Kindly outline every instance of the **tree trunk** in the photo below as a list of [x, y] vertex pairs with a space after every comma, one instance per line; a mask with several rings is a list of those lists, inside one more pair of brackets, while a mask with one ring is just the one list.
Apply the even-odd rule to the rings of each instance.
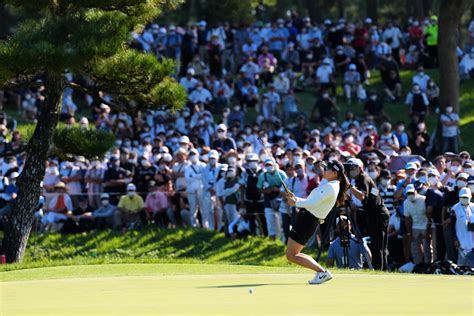
[[424, 16], [424, 0], [416, 0], [413, 2], [414, 8], [414, 14], [415, 18], [420, 19], [422, 19]]
[[459, 79], [458, 58], [456, 54], [457, 42], [457, 35], [461, 17], [471, 4], [471, 0], [442, 0], [440, 6], [439, 26], [438, 37], [438, 47], [440, 81], [440, 99], [441, 113], [448, 104], [453, 106], [456, 112], [459, 112]]
[[5, 254], [8, 263], [20, 262], [23, 258], [34, 218], [34, 212], [40, 197], [41, 188], [40, 186], [45, 174], [45, 165], [52, 142], [53, 134], [57, 125], [61, 108], [63, 91], [64, 87], [63, 80], [61, 76], [46, 75], [45, 81], [46, 93], [46, 99], [33, 135], [27, 146], [27, 158], [22, 172], [17, 182], [19, 191], [13, 207], [13, 211], [8, 218], [2, 245], [2, 253]]
[[371, 18], [375, 24], [376, 20], [377, 22], [377, 14], [378, 10], [377, 6], [378, 4], [378, 0], [366, 0], [366, 10], [367, 16]]

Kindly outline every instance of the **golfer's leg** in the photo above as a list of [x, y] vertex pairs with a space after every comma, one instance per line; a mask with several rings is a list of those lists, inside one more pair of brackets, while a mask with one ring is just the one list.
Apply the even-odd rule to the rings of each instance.
[[311, 256], [301, 253], [302, 248], [303, 249], [304, 245], [299, 244], [290, 237], [287, 244], [286, 256], [289, 261], [299, 265], [310, 269], [316, 272], [324, 272], [325, 270], [321, 265], [314, 260]]

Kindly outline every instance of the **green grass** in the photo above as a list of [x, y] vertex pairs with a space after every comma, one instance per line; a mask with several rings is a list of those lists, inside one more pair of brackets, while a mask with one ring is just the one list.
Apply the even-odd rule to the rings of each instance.
[[472, 280], [467, 277], [428, 275], [374, 274], [334, 271], [334, 279], [320, 286], [309, 286], [306, 282], [313, 275], [307, 271], [299, 268], [216, 265], [141, 265], [111, 265], [59, 267], [0, 272], [0, 287], [2, 299], [0, 310], [2, 315], [192, 315], [384, 315], [472, 315], [473, 308], [472, 291]]
[[[284, 255], [286, 247], [279, 241], [273, 241], [268, 238], [258, 237], [250, 237], [245, 240], [233, 240], [225, 238], [224, 234], [201, 229], [164, 230], [148, 226], [140, 231], [130, 231], [123, 235], [117, 231], [94, 231], [86, 233], [70, 235], [56, 234], [32, 235], [29, 241], [25, 257], [22, 263], [4, 265], [0, 265], [0, 271], [49, 266], [88, 264], [119, 263], [224, 263], [275, 266], [285, 266], [289, 265]], [[309, 254], [316, 255], [315, 249], [309, 249]]]

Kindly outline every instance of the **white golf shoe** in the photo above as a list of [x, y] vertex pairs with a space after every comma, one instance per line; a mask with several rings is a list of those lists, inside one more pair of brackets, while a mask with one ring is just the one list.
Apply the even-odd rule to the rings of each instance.
[[320, 272], [316, 273], [313, 279], [308, 281], [309, 284], [321, 284], [332, 279], [333, 277], [331, 273], [327, 270], [324, 272]]

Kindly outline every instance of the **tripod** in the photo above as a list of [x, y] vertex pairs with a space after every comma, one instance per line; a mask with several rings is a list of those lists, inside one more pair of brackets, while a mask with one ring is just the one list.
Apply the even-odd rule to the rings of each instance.
[[[342, 208], [337, 207], [333, 208], [327, 218], [326, 222], [327, 224], [324, 231], [320, 224], [318, 227], [321, 233], [321, 245], [318, 250], [316, 261], [319, 261], [323, 249], [323, 245], [329, 245], [331, 241], [335, 239], [334, 228], [335, 223], [337, 218], [344, 212], [344, 214], [348, 219], [351, 223], [355, 238], [351, 236], [349, 231], [347, 231], [346, 238], [340, 237], [342, 249], [343, 247], [344, 254], [343, 258], [344, 262], [344, 267], [349, 264], [348, 257], [348, 252], [350, 244], [350, 240], [352, 240], [359, 244], [363, 244], [363, 237], [360, 232], [360, 230], [349, 209], [347, 205], [346, 207]], [[364, 246], [363, 255], [369, 269], [373, 270], [373, 268], [370, 257]], [[346, 240], [343, 246], [342, 241], [343, 239], [347, 239]]]

